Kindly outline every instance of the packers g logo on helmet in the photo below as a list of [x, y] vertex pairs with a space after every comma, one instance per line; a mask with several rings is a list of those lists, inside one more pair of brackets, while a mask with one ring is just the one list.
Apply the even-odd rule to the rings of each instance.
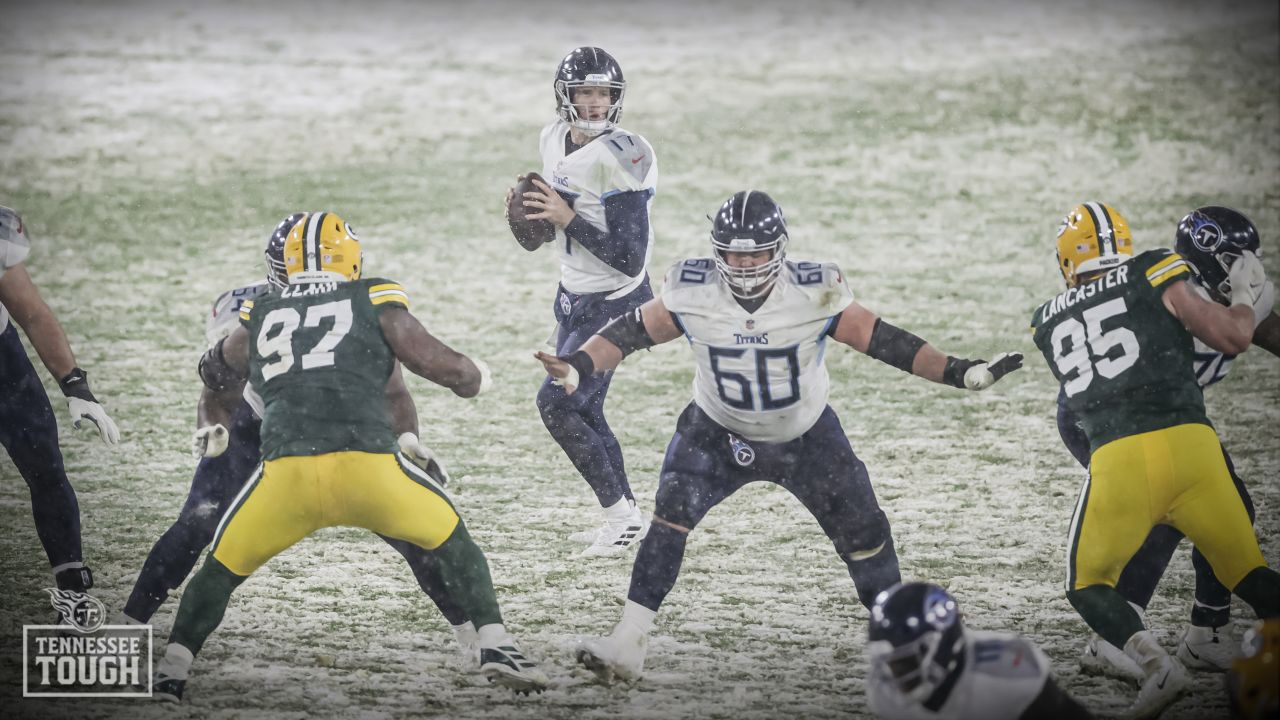
[[289, 283], [296, 284], [323, 282], [341, 282], [360, 279], [362, 266], [362, 253], [359, 239], [351, 226], [335, 213], [317, 212], [308, 214], [293, 226], [285, 240], [283, 257]]
[[1133, 256], [1133, 243], [1128, 221], [1113, 208], [1105, 204], [1096, 202], [1087, 202], [1073, 208], [1063, 220], [1058, 230], [1057, 245], [1058, 266], [1068, 287], [1076, 287], [1081, 276], [1093, 272], [1113, 268], [1128, 261]]

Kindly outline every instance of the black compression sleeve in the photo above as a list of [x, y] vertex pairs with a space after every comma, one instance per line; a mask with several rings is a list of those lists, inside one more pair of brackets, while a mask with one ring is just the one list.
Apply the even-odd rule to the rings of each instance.
[[220, 340], [201, 357], [198, 367], [199, 375], [206, 386], [215, 391], [224, 391], [227, 387], [244, 379], [244, 376], [237, 372], [227, 364], [223, 355], [222, 349], [225, 338]]
[[59, 385], [65, 397], [75, 397], [90, 402], [97, 402], [89, 387], [87, 379], [87, 372], [75, 366], [67, 375], [59, 380]]
[[631, 277], [637, 277], [644, 269], [644, 262], [649, 232], [648, 205], [649, 191], [627, 191], [608, 196], [603, 201], [607, 231], [600, 230], [580, 216], [576, 216], [565, 229], [565, 234], [611, 267]]
[[919, 350], [926, 344], [924, 340], [877, 317], [871, 336], [867, 351], [867, 355], [906, 372], [911, 374], [914, 359]]
[[651, 348], [655, 343], [645, 328], [640, 306], [609, 322], [598, 334], [619, 348], [624, 358], [636, 350]]

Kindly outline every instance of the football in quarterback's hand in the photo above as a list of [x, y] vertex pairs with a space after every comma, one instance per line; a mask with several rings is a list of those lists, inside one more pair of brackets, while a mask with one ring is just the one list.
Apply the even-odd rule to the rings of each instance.
[[525, 250], [533, 251], [555, 239], [555, 226], [547, 219], [525, 219], [526, 211], [539, 212], [535, 209], [524, 206], [524, 192], [543, 192], [534, 183], [534, 179], [546, 183], [539, 174], [530, 171], [517, 184], [509, 200], [507, 217], [510, 228], [516, 240]]

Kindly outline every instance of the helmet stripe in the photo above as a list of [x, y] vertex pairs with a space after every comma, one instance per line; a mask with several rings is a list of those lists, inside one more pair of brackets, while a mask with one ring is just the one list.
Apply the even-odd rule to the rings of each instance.
[[321, 270], [320, 241], [324, 221], [329, 213], [313, 213], [308, 224], [306, 233], [304, 237], [305, 249], [305, 255], [308, 260], [304, 261], [304, 269], [315, 271]]
[[1099, 250], [1099, 257], [1106, 257], [1116, 254], [1115, 231], [1112, 221], [1104, 206], [1095, 202], [1087, 202], [1083, 205], [1089, 213], [1094, 223], [1096, 236], [1098, 240]]
[[745, 216], [748, 204], [749, 198], [752, 192], [751, 190], [748, 190], [743, 197], [742, 206], [741, 218], [739, 224], [744, 227], [746, 226], [745, 220]]

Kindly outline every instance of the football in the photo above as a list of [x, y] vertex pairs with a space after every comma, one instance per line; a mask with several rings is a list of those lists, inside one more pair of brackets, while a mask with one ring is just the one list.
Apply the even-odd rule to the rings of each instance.
[[535, 172], [529, 172], [516, 185], [508, 206], [508, 220], [509, 226], [516, 240], [525, 250], [533, 251], [555, 239], [555, 227], [550, 221], [543, 219], [529, 220], [524, 217], [527, 209], [523, 204], [525, 192], [539, 191], [533, 180], [545, 182], [541, 176]]

